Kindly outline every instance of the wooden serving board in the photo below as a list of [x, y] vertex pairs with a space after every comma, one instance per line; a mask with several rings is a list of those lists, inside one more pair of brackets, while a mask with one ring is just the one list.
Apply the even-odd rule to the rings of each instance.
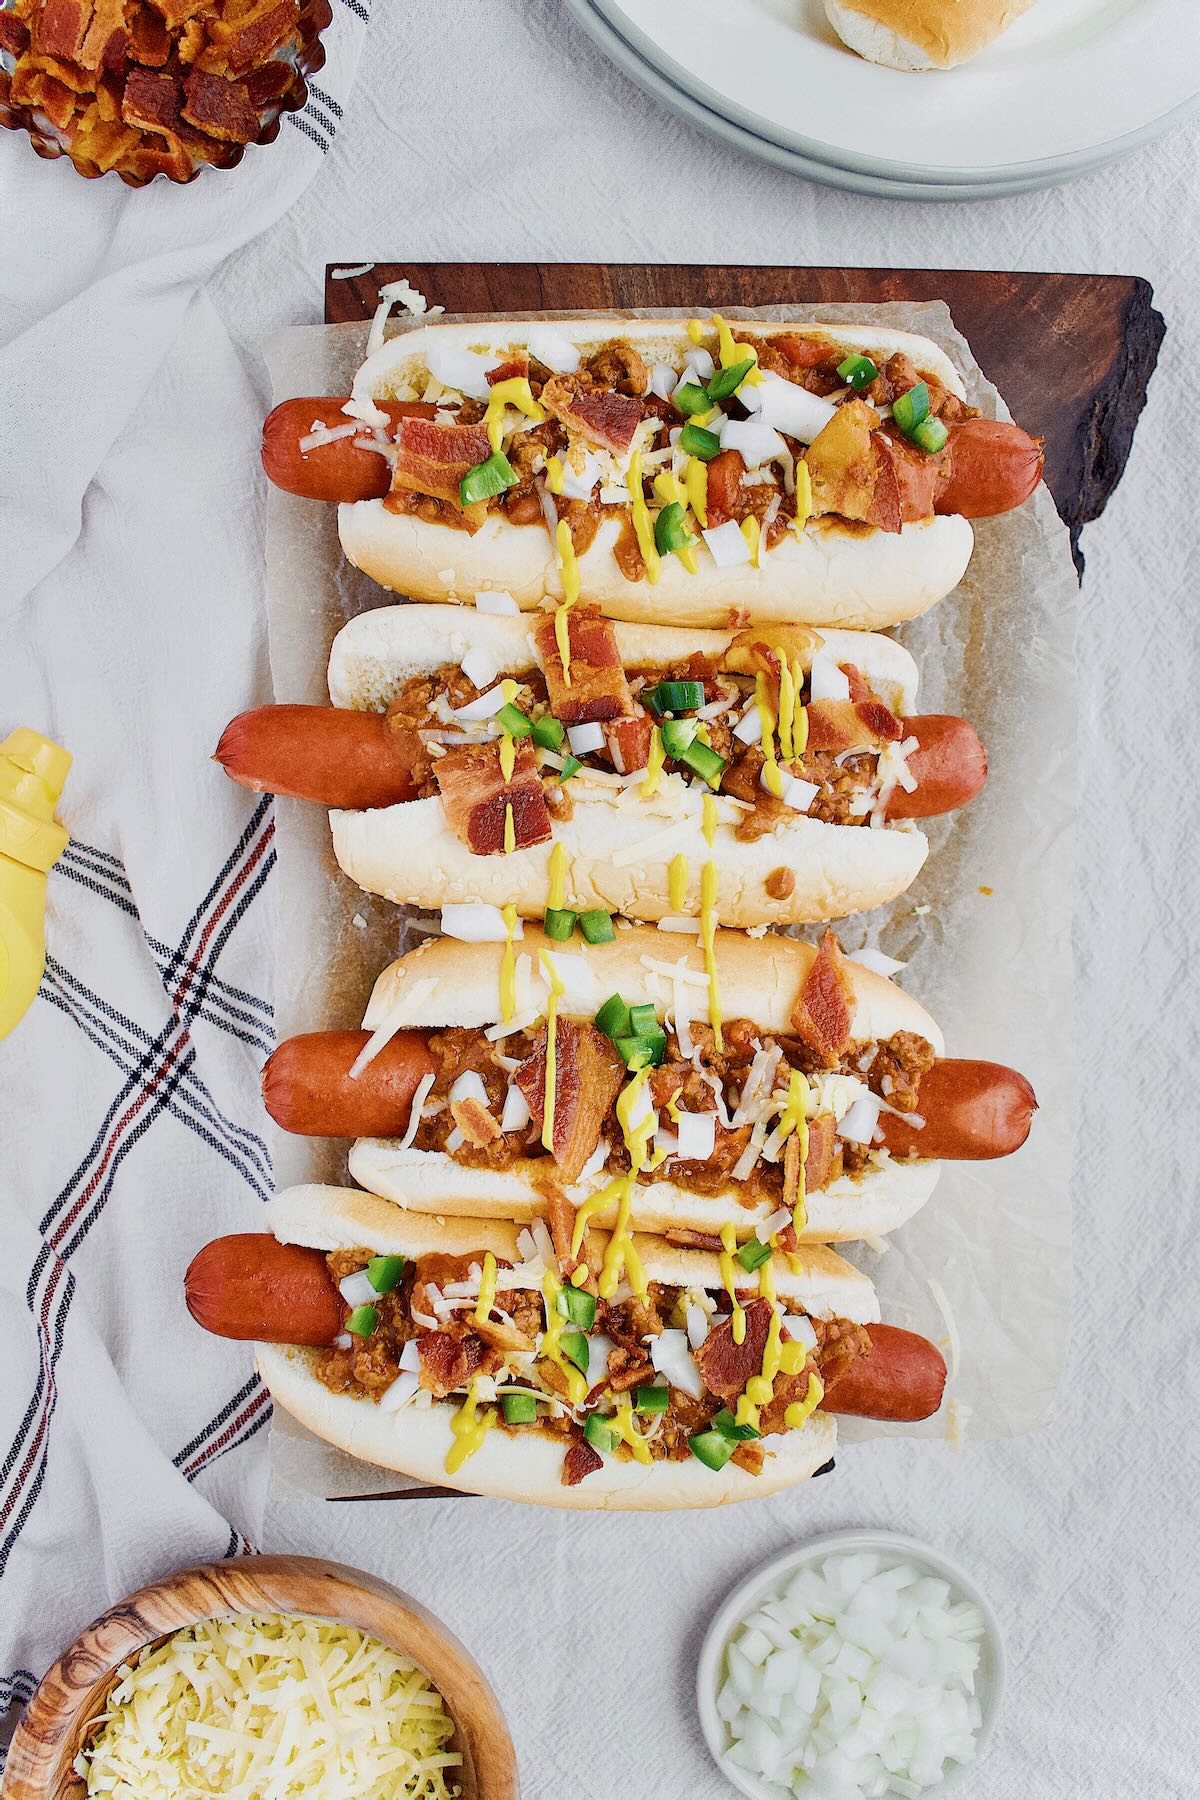
[[707, 308], [715, 303], [751, 307], [794, 302], [858, 303], [945, 300], [985, 373], [1000, 391], [1017, 422], [1046, 439], [1046, 480], [1070, 536], [1077, 569], [1083, 571], [1080, 535], [1083, 525], [1098, 517], [1121, 478], [1165, 330], [1148, 282], [1140, 277], [1019, 272], [731, 266], [377, 262], [358, 278], [332, 280], [332, 269], [357, 266], [350, 262], [326, 266], [325, 310], [327, 323], [362, 321], [372, 316], [381, 284], [402, 278], [451, 313], [671, 307]]

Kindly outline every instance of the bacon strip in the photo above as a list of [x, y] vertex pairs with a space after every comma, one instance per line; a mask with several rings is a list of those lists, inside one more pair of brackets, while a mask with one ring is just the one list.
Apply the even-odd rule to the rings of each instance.
[[826, 1068], [836, 1068], [841, 1054], [850, 1040], [854, 1003], [852, 988], [843, 953], [832, 931], [827, 930], [793, 1009], [792, 1021], [795, 1031]]
[[567, 614], [570, 659], [569, 685], [564, 677], [554, 618], [548, 615], [535, 628], [535, 647], [544, 671], [551, 709], [555, 717], [567, 725], [610, 720], [633, 713], [633, 703], [612, 623], [596, 615], [572, 611]]
[[[835, 1121], [831, 1115], [825, 1114], [808, 1121], [808, 1145], [804, 1168], [805, 1193], [810, 1194], [824, 1190], [832, 1180], [836, 1143]], [[785, 1198], [784, 1204], [795, 1204]], [[798, 1140], [792, 1138], [787, 1147]]]
[[723, 1247], [719, 1236], [683, 1227], [674, 1227], [663, 1233], [667, 1242], [680, 1247], [693, 1248], [719, 1254]]
[[491, 456], [491, 445], [487, 430], [481, 425], [445, 424], [407, 416], [399, 422], [396, 433], [398, 455], [393, 474], [393, 487], [439, 498], [461, 508], [459, 484], [468, 471]]
[[554, 1250], [563, 1271], [572, 1271], [582, 1259], [572, 1257], [571, 1246], [575, 1223], [576, 1209], [559, 1189], [552, 1189], [547, 1198], [547, 1221]]
[[725, 1320], [711, 1331], [694, 1356], [708, 1391], [726, 1400], [742, 1395], [749, 1379], [760, 1372], [773, 1308], [766, 1298], [757, 1298], [745, 1307], [746, 1328], [744, 1340], [740, 1345], [734, 1342], [731, 1318]]
[[465, 1386], [489, 1354], [488, 1346], [474, 1333], [462, 1334], [445, 1330], [422, 1333], [416, 1340], [420, 1362], [420, 1385], [439, 1399]]
[[629, 774], [648, 766], [653, 727], [651, 719], [642, 711], [631, 717], [608, 721], [604, 727], [606, 749], [618, 773]]
[[903, 724], [882, 701], [873, 698], [868, 700], [819, 700], [810, 703], [806, 709], [808, 726], [807, 750], [841, 752], [854, 747], [882, 748], [886, 743], [899, 741], [904, 735]]
[[[591, 1025], [580, 1025], [566, 1019], [556, 1020], [554, 1108], [552, 1137], [554, 1158], [565, 1182], [574, 1182], [599, 1143], [601, 1128], [621, 1086], [624, 1069], [610, 1041]], [[545, 1104], [547, 1031], [542, 1027], [534, 1053], [515, 1072], [514, 1081], [523, 1094], [534, 1120], [540, 1125], [544, 1122]]]
[[529, 377], [529, 358], [525, 356], [508, 360], [485, 372], [485, 379], [490, 387], [511, 379]]
[[492, 855], [504, 852], [506, 809], [512, 807], [515, 849], [526, 848], [549, 840], [553, 832], [531, 742], [517, 744], [512, 781], [505, 785], [500, 765], [499, 745], [489, 744], [451, 751], [434, 764], [434, 771], [449, 826], [475, 855]]
[[596, 446], [617, 454], [627, 451], [642, 417], [642, 402], [638, 399], [603, 389], [592, 389], [587, 384], [587, 376], [554, 376], [542, 389], [540, 400], [544, 408], [576, 435]]
[[221, 140], [249, 145], [257, 137], [259, 126], [258, 115], [245, 87], [239, 83], [199, 70], [192, 70], [184, 84], [186, 98], [182, 116], [196, 127]]

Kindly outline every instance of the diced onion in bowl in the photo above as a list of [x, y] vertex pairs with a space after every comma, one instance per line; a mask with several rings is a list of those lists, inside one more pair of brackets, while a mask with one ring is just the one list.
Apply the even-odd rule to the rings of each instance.
[[[984, 1712], [974, 1690], [985, 1622], [980, 1608], [953, 1593], [950, 1584], [897, 1555], [843, 1549], [793, 1569], [782, 1590], [742, 1618], [725, 1647], [714, 1706], [725, 1733], [721, 1761], [801, 1800], [885, 1800], [889, 1796], [919, 1796], [974, 1759]], [[786, 1320], [791, 1336], [801, 1321]]]

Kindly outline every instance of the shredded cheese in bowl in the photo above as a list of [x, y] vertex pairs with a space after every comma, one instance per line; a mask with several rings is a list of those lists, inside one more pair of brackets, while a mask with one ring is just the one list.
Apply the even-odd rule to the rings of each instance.
[[353, 1627], [309, 1617], [247, 1614], [203, 1621], [143, 1650], [133, 1663], [122, 1665], [105, 1710], [93, 1721], [74, 1769], [89, 1793], [121, 1800], [183, 1800], [214, 1795], [229, 1800], [423, 1800], [454, 1800], [463, 1790], [454, 1778], [463, 1758], [449, 1746], [455, 1727], [439, 1691], [412, 1661]]

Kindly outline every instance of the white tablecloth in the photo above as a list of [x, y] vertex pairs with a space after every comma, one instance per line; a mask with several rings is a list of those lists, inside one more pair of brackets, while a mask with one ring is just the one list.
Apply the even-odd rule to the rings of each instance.
[[[1190, 715], [1200, 675], [1197, 626], [1196, 419], [1199, 121], [1088, 181], [1020, 199], [945, 207], [890, 204], [810, 186], [722, 147], [651, 106], [547, 0], [415, 0], [377, 10], [352, 107], [320, 175], [279, 222], [228, 259], [200, 303], [204, 328], [229, 334], [202, 406], [242, 430], [266, 386], [254, 347], [273, 326], [320, 318], [324, 262], [370, 258], [788, 262], [1123, 271], [1149, 276], [1170, 328], [1127, 473], [1103, 520], [1089, 528], [1080, 644], [1081, 778], [1076, 952], [1082, 1078], [1076, 1180], [1077, 1324], [1056, 1425], [1033, 1438], [965, 1449], [896, 1442], [854, 1447], [833, 1477], [796, 1494], [714, 1515], [574, 1519], [477, 1500], [281, 1505], [266, 1517], [261, 1547], [329, 1554], [376, 1570], [421, 1598], [473, 1647], [500, 1692], [532, 1800], [566, 1788], [587, 1800], [656, 1793], [713, 1800], [727, 1791], [698, 1738], [691, 1687], [699, 1636], [722, 1591], [760, 1560], [817, 1528], [870, 1523], [922, 1536], [966, 1562], [993, 1598], [1007, 1630], [1011, 1686], [996, 1750], [969, 1786], [976, 1800], [1163, 1800], [1197, 1793], [1197, 1419], [1195, 1070], [1200, 1059], [1191, 928], [1199, 866]], [[188, 659], [218, 647], [147, 590], [146, 678], [172, 684], [179, 738], [149, 790], [164, 808], [227, 806], [196, 761], [213, 721], [189, 711]], [[90, 685], [70, 665], [71, 615], [89, 596], [45, 586], [58, 615], [0, 656], [0, 721], [15, 722], [46, 694], [59, 694], [52, 721], [67, 742]], [[121, 1176], [132, 1259], [140, 1208], [199, 1209], [206, 1227], [245, 1228], [254, 1215], [244, 1188], [196, 1198], [184, 1160], [177, 1192], [145, 1191], [133, 1165]], [[246, 626], [229, 648], [228, 713], [267, 689], [251, 621], [258, 579], [244, 573]], [[130, 1516], [122, 1570], [148, 1576], [187, 1555], [187, 1543], [156, 1541], [154, 1518]], [[105, 1581], [80, 1543], [47, 1541], [47, 1582], [79, 1581], [79, 1624]], [[149, 393], [136, 444], [144, 462], [175, 452], [166, 422], [170, 359]], [[196, 487], [190, 556], [246, 501], [234, 482], [219, 499]], [[48, 1081], [56, 1041], [40, 1001], [15, 1043]], [[242, 950], [244, 986], [261, 992], [266, 932]], [[188, 856], [187, 832], [165, 827], [163, 855]], [[174, 1346], [174, 1384], [185, 1377], [192, 1339]], [[87, 1447], [72, 1437], [59, 1450], [67, 1470]], [[51, 454], [56, 422], [40, 420], [37, 441]], [[120, 1314], [98, 1322], [111, 1340], [123, 1330]], [[261, 1455], [263, 1432], [235, 1456]]]

